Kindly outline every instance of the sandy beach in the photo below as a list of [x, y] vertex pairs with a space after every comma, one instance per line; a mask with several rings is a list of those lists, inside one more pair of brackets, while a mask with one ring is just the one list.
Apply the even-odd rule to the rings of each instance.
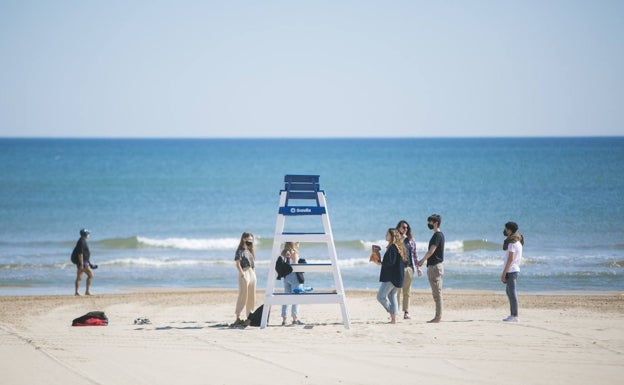
[[[428, 291], [413, 292], [411, 320], [401, 320], [395, 325], [388, 324], [388, 317], [376, 301], [374, 291], [348, 291], [347, 298], [352, 328], [344, 329], [338, 305], [301, 305], [300, 316], [306, 325], [281, 327], [280, 308], [274, 305], [267, 329], [227, 327], [234, 319], [235, 290], [163, 290], [128, 294], [97, 295], [89, 297], [59, 296], [0, 296], [0, 383], [13, 385], [60, 384], [145, 385], [172, 384], [376, 384], [387, 383], [466, 384], [620, 384], [624, 375], [624, 293], [616, 292], [520, 295], [521, 322], [514, 324], [500, 322], [509, 309], [504, 293], [461, 291], [446, 291], [444, 319], [441, 324], [427, 324], [433, 313], [433, 302]], [[101, 327], [72, 327], [70, 322], [88, 311], [105, 311], [110, 325]], [[148, 318], [152, 324], [134, 325], [136, 318]], [[258, 290], [258, 304], [263, 301], [263, 292]]]

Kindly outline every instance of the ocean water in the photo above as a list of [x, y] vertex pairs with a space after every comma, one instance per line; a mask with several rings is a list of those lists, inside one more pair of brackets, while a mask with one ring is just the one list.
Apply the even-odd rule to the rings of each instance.
[[[442, 214], [442, 229], [446, 236], [445, 289], [505, 290], [499, 279], [502, 264], [503, 223], [516, 220], [526, 239], [522, 269], [518, 284], [521, 292], [544, 292], [578, 290], [624, 290], [624, 138], [429, 139], [250, 139], [246, 140], [102, 139], [0, 139], [0, 294], [73, 294], [74, 267], [68, 259], [82, 227], [92, 230], [89, 240], [93, 262], [99, 265], [93, 285], [94, 293], [111, 293], [138, 288], [237, 288], [233, 255], [243, 230], [256, 234], [258, 288], [265, 288], [279, 197], [285, 174], [319, 174], [321, 187], [325, 192], [345, 289], [378, 289], [379, 267], [368, 262], [370, 246], [374, 243], [385, 245], [385, 232], [402, 218], [409, 221], [422, 256], [432, 232], [425, 227], [428, 214]], [[327, 261], [326, 247], [302, 244], [300, 253], [310, 262]], [[307, 273], [307, 284], [318, 289], [332, 287], [330, 274]], [[429, 289], [425, 277], [414, 280], [414, 289]]]

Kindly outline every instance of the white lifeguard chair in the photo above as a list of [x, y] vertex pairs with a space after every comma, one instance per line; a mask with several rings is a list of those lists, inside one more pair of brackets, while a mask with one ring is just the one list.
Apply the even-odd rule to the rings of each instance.
[[[328, 213], [324, 191], [319, 189], [319, 175], [284, 175], [285, 189], [280, 191], [279, 206], [269, 269], [263, 310], [260, 328], [264, 329], [267, 325], [268, 316], [271, 305], [314, 304], [328, 304], [335, 303], [340, 305], [344, 327], [349, 330], [350, 324], [346, 303], [346, 298], [338, 264], [335, 246]], [[330, 263], [316, 263], [292, 264], [293, 272], [329, 272], [333, 273], [334, 288], [326, 291], [315, 289], [311, 292], [297, 294], [278, 292], [274, 292], [277, 274], [275, 270], [275, 266], [283, 242], [318, 243], [326, 243]], [[320, 217], [323, 227], [323, 232], [284, 232], [286, 217], [302, 217]]]

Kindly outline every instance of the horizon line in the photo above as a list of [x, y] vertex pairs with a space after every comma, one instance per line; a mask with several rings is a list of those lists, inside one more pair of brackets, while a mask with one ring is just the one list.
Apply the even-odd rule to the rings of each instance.
[[624, 134], [620, 135], [585, 135], [563, 136], [337, 136], [317, 137], [273, 136], [223, 137], [219, 136], [211, 137], [207, 136], [187, 137], [182, 136], [178, 137], [170, 136], [130, 136], [126, 137], [122, 136], [117, 137], [113, 136], [108, 137], [106, 136], [0, 136], [0, 140], [39, 140], [43, 139], [50, 140], [326, 140], [330, 139], [341, 140], [351, 140], [355, 139], [368, 140], [411, 139], [518, 139], [559, 139], [610, 138], [624, 138]]

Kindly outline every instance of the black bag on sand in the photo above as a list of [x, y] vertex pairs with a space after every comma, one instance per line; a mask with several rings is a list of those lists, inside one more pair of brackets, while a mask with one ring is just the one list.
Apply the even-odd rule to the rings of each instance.
[[[249, 324], [250, 326], [254, 326], [259, 327], [261, 323], [263, 308], [264, 305], [260, 305], [255, 311], [250, 314], [248, 318]], [[270, 316], [270, 312], [267, 318], [267, 324]]]

